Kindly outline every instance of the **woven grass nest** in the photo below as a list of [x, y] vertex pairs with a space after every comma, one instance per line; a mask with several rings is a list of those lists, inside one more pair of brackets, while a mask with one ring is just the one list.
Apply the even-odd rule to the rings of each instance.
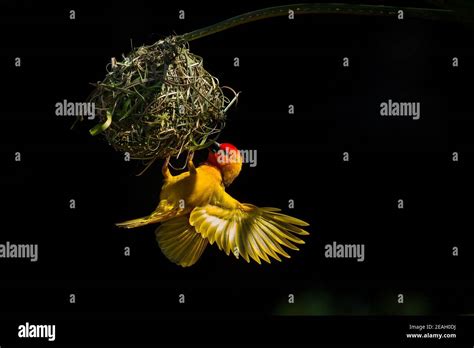
[[[169, 156], [177, 156], [184, 151], [192, 151], [209, 146], [217, 137], [225, 125], [226, 111], [237, 99], [238, 94], [228, 87], [220, 87], [218, 79], [204, 70], [202, 58], [191, 53], [186, 42], [172, 36], [148, 46], [143, 46], [135, 49], [120, 61], [113, 62], [107, 66], [108, 73], [103, 81], [97, 83], [88, 101], [95, 103], [95, 109], [100, 123], [90, 130], [92, 135], [104, 134], [108, 142], [117, 151], [129, 153], [132, 159], [152, 160]], [[234, 97], [229, 98], [224, 95], [223, 88], [228, 88]]]

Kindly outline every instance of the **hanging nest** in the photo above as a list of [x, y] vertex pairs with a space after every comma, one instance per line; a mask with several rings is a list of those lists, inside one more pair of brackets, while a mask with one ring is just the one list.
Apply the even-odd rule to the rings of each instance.
[[192, 151], [209, 146], [217, 137], [225, 125], [226, 111], [236, 100], [238, 95], [231, 89], [227, 87], [233, 94], [232, 99], [225, 96], [218, 80], [204, 69], [202, 58], [189, 52], [187, 43], [174, 37], [169, 37], [149, 46], [143, 46], [135, 49], [121, 61], [113, 62], [108, 66], [108, 73], [103, 81], [96, 84], [96, 88], [88, 99], [95, 104], [96, 115], [101, 122], [89, 131], [94, 135], [102, 133], [113, 148], [121, 152], [128, 152], [133, 159], [151, 160], [171, 156], [177, 156], [184, 151]]

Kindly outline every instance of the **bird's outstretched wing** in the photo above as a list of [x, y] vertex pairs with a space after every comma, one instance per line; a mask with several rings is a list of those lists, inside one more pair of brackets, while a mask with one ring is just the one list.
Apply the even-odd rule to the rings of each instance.
[[208, 240], [196, 232], [195, 228], [189, 224], [189, 216], [187, 215], [168, 220], [161, 224], [156, 230], [156, 238], [161, 249], [165, 256], [171, 261], [181, 266], [186, 267], [190, 266], [196, 263], [202, 254], [208, 244]]
[[304, 244], [303, 240], [298, 237], [310, 234], [298, 226], [309, 226], [305, 221], [280, 213], [280, 209], [274, 208], [260, 208], [250, 204], [242, 204], [235, 200], [222, 189], [211, 203], [205, 206], [194, 208], [190, 215], [189, 222], [203, 238], [207, 238], [211, 244], [215, 243], [228, 255], [232, 252], [237, 258], [241, 256], [248, 262], [252, 259], [260, 264], [262, 259], [270, 264], [269, 256], [281, 262], [280, 255], [290, 258], [284, 247], [295, 250], [299, 250], [295, 244]]

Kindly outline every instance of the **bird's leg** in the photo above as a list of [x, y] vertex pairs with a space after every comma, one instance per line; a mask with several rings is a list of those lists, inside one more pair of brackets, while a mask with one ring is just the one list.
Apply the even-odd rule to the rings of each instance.
[[170, 156], [167, 156], [163, 165], [162, 169], [162, 173], [165, 180], [166, 180], [172, 177], [172, 175], [169, 170], [169, 166]]
[[188, 160], [187, 164], [189, 172], [192, 174], [196, 174], [196, 169], [194, 164], [193, 161], [194, 152], [190, 152], [188, 155]]

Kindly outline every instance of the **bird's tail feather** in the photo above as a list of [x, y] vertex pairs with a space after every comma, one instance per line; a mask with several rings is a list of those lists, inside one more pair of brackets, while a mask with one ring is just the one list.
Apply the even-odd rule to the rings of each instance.
[[173, 262], [183, 267], [188, 267], [194, 264], [198, 261], [208, 244], [208, 240], [202, 237], [202, 235], [196, 232], [195, 228], [189, 224], [189, 216], [185, 215], [180, 217], [168, 220], [159, 226], [156, 231], [156, 239], [162, 251], [167, 258]]

